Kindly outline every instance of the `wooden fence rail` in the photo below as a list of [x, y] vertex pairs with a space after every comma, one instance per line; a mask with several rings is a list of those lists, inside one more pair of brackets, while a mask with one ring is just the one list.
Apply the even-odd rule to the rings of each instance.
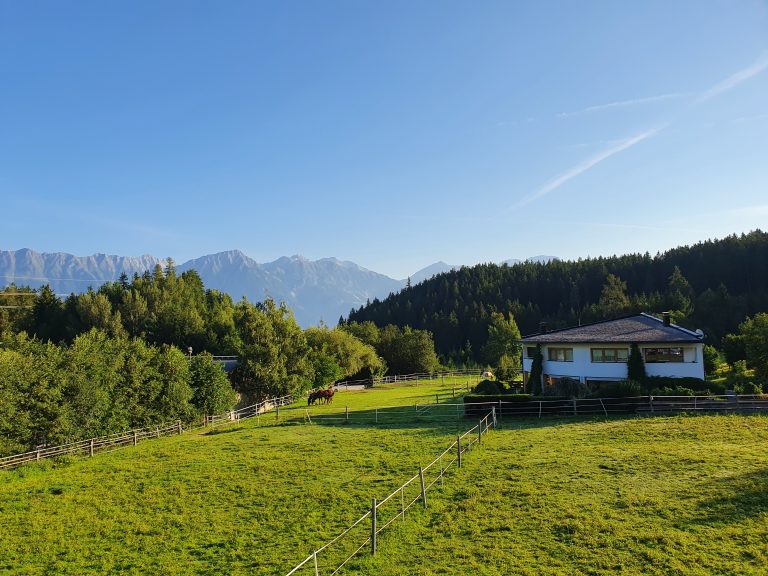
[[[176, 422], [130, 430], [54, 446], [45, 446], [23, 453], [8, 456], [0, 457], [0, 470], [14, 468], [23, 464], [66, 455], [82, 455], [93, 456], [97, 453], [125, 446], [134, 446], [142, 441], [163, 436], [175, 435], [198, 427], [185, 425], [180, 420]], [[214, 425], [223, 421], [231, 421], [256, 416], [293, 402], [293, 396], [285, 396], [266, 400], [254, 405], [220, 415], [204, 417], [203, 425], [209, 424]]]
[[[443, 484], [445, 476], [452, 466], [461, 467], [462, 455], [479, 445], [483, 436], [496, 426], [497, 420], [494, 407], [491, 407], [490, 413], [481, 418], [477, 424], [458, 436], [454, 442], [426, 466], [419, 467], [418, 473], [411, 477], [381, 500], [373, 498], [370, 509], [331, 540], [311, 553], [294, 567], [286, 576], [302, 574], [325, 575], [334, 576], [354, 557], [370, 545], [371, 554], [377, 554], [377, 541], [378, 535], [398, 520], [405, 522], [406, 512], [418, 503], [427, 508], [427, 492], [438, 483]], [[333, 547], [347, 547], [334, 554]]]
[[726, 396], [645, 396], [622, 398], [567, 399], [549, 400], [533, 400], [510, 402], [499, 400], [484, 402], [476, 396], [465, 399], [464, 412], [467, 417], [478, 417], [489, 412], [491, 407], [495, 407], [498, 417], [539, 418], [543, 416], [577, 416], [623, 414], [666, 414], [686, 412], [704, 413], [708, 412], [717, 413], [734, 412], [743, 413], [768, 412], [768, 395], [728, 395]]

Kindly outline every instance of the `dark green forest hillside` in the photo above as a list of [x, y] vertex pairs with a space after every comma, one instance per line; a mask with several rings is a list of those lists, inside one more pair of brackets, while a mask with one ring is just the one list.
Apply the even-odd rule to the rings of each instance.
[[527, 262], [511, 266], [483, 264], [445, 273], [351, 312], [347, 321], [371, 321], [380, 326], [391, 324], [429, 330], [434, 334], [436, 349], [443, 358], [454, 362], [483, 361], [478, 355], [487, 338], [487, 329], [492, 312], [513, 313], [523, 335], [538, 332], [540, 323], [545, 321], [549, 328], [564, 327], [642, 311], [656, 313], [673, 310], [675, 321], [683, 325], [704, 330], [710, 343], [718, 345], [725, 334], [736, 331], [739, 324], [749, 315], [768, 310], [768, 233], [758, 230], [748, 233], [677, 248], [652, 256], [648, 253], [541, 263]]

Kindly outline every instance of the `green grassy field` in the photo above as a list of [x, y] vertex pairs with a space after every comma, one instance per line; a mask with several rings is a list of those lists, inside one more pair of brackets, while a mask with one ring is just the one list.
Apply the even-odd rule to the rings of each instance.
[[[381, 535], [376, 558], [365, 553], [353, 561], [347, 574], [562, 574], [657, 573], [662, 574], [765, 573], [768, 552], [768, 419], [754, 416], [681, 417], [511, 422], [485, 438], [481, 448], [469, 454], [462, 469], [452, 472], [444, 487], [430, 492], [428, 511], [417, 510]], [[383, 497], [451, 443], [458, 425], [454, 420], [413, 425], [273, 425], [265, 419], [157, 440], [93, 458], [43, 463], [0, 474], [0, 574], [283, 574], [367, 510], [372, 496]], [[422, 386], [360, 392], [339, 392], [330, 410], [343, 406], [411, 405]]]

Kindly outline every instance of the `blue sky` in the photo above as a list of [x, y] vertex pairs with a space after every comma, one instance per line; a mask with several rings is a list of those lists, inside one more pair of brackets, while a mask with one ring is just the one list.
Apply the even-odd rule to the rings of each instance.
[[297, 253], [313, 259], [332, 255], [399, 278], [439, 259], [462, 265], [547, 254], [568, 258], [659, 250], [768, 225], [768, 2], [753, 0], [537, 2], [335, 2], [47, 2], [0, 0], [0, 249], [169, 256], [179, 261], [236, 247], [261, 262]]

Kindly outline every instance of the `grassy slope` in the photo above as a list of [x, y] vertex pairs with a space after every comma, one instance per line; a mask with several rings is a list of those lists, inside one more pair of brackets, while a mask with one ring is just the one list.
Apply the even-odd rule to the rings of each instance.
[[[758, 573], [768, 562], [768, 471], [768, 420], [759, 417], [711, 416], [601, 421], [537, 421], [493, 433], [441, 489], [431, 493], [429, 511], [412, 513], [407, 523], [383, 534], [377, 558], [361, 557], [348, 573], [409, 574], [612, 573], [623, 569], [626, 573]], [[0, 474], [0, 572], [24, 574], [145, 573], [170, 574], [281, 574], [365, 511], [372, 495], [383, 496], [450, 442], [456, 423], [431, 428], [334, 426], [257, 426], [253, 420], [208, 435], [190, 434], [52, 467], [49, 463]], [[412, 403], [415, 386], [388, 392], [340, 392], [330, 410], [345, 405]]]
[[495, 432], [483, 446], [483, 454], [437, 497], [431, 499], [431, 509], [380, 542], [381, 555], [358, 562], [354, 570], [366, 574], [617, 574], [767, 574], [768, 558], [768, 419], [762, 417], [720, 416], [680, 417], [565, 423], [540, 428], [538, 424]]

